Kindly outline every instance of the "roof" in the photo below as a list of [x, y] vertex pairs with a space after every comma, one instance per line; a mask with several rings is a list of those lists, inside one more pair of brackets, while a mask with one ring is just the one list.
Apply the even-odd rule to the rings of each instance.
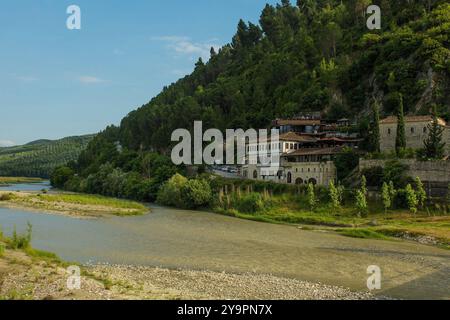
[[[314, 143], [318, 141], [318, 139], [310, 136], [308, 135], [302, 135], [292, 132], [286, 132], [288, 133], [280, 134], [279, 137], [279, 141], [296, 142], [310, 143]], [[260, 143], [272, 141], [272, 137], [269, 137], [265, 140], [261, 139], [257, 141], [252, 140], [250, 143], [253, 144], [257, 142]]]
[[335, 148], [312, 148], [310, 149], [306, 148], [297, 150], [291, 153], [284, 154], [283, 156], [296, 156], [317, 155], [330, 155], [337, 154], [341, 153], [343, 149], [341, 147], [337, 147]]
[[328, 138], [324, 138], [320, 139], [320, 142], [330, 141], [337, 142], [341, 142], [346, 143], [346, 142], [350, 143], [354, 143], [361, 142], [364, 140], [362, 139], [349, 139], [334, 137], [330, 137]]
[[317, 139], [307, 135], [300, 135], [293, 132], [290, 132], [279, 135], [279, 139], [281, 141], [285, 141], [304, 142], [310, 142], [312, 143], [317, 142]]
[[276, 126], [286, 126], [290, 125], [293, 126], [314, 126], [322, 124], [320, 119], [277, 119], [272, 123]]
[[[433, 121], [433, 117], [430, 115], [426, 115], [428, 116], [405, 116], [405, 122], [408, 123], [420, 122], [424, 122], [428, 123]], [[380, 121], [380, 124], [395, 124], [398, 122], [398, 118], [395, 116], [390, 116]], [[442, 118], [438, 118], [439, 124], [446, 127], [446, 123]]]

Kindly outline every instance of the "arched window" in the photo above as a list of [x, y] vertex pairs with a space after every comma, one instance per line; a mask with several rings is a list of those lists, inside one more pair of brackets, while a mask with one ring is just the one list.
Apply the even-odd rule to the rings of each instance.
[[309, 183], [314, 184], [312, 185], [317, 185], [317, 180], [313, 178], [311, 178], [310, 180], [309, 178]]
[[297, 179], [296, 180], [296, 185], [302, 185], [304, 183], [303, 179], [299, 178]]
[[258, 173], [256, 169], [253, 173], [253, 179], [257, 179], [258, 177]]
[[290, 171], [287, 176], [287, 183], [290, 184], [292, 183], [292, 174]]

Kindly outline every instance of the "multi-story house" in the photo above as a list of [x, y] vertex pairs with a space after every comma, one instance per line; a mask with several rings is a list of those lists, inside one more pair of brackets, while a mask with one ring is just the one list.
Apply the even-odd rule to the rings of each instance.
[[[306, 184], [311, 183], [319, 185], [327, 185], [336, 179], [336, 169], [333, 161], [335, 156], [343, 151], [344, 147], [357, 148], [360, 140], [356, 138], [339, 134], [331, 134], [337, 131], [338, 124], [326, 123], [317, 117], [304, 117], [295, 119], [281, 120], [275, 120], [272, 125], [280, 131], [279, 141], [275, 142], [269, 138], [265, 141], [250, 141], [246, 147], [245, 165], [241, 169], [242, 176], [248, 179], [269, 181], [288, 184]], [[258, 155], [265, 152], [269, 153], [277, 161], [272, 161], [270, 166], [258, 160]]]

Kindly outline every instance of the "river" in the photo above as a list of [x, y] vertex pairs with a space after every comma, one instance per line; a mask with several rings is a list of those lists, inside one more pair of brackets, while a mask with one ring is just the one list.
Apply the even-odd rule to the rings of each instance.
[[[378, 294], [398, 298], [431, 299], [450, 299], [450, 251], [406, 241], [388, 241], [353, 239], [331, 233], [306, 231], [290, 226], [275, 225], [237, 219], [205, 212], [179, 210], [151, 205], [152, 212], [148, 215], [133, 217], [114, 217], [91, 220], [85, 220], [62, 216], [0, 208], [0, 224], [6, 234], [11, 234], [15, 225], [19, 231], [25, 229], [27, 222], [33, 224], [33, 247], [53, 252], [65, 260], [83, 263], [106, 263], [234, 272], [252, 272], [270, 274], [346, 287], [356, 290], [367, 290], [367, 268], [374, 264], [382, 269], [382, 289]], [[49, 185], [11, 185], [8, 190], [41, 190]]]

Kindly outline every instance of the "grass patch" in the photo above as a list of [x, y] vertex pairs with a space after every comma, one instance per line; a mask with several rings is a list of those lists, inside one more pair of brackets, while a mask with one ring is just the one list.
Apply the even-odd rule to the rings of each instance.
[[142, 215], [150, 211], [144, 204], [133, 201], [106, 197], [97, 195], [79, 194], [38, 194], [16, 193], [11, 200], [15, 204], [28, 208], [43, 210], [54, 211], [76, 215], [104, 215], [131, 216]]
[[136, 210], [142, 214], [148, 211], [147, 207], [140, 203], [132, 201], [106, 197], [97, 195], [71, 194], [48, 195], [44, 194], [39, 196], [39, 200], [40, 199], [46, 202], [53, 203], [58, 203], [58, 202], [82, 205], [101, 206], [109, 207], [119, 209], [129, 209]]
[[[339, 209], [333, 209], [326, 198], [320, 199], [315, 209], [311, 211], [304, 195], [283, 194], [263, 197], [264, 207], [251, 214], [242, 212], [238, 206], [233, 206], [233, 202], [222, 201], [223, 206], [217, 205], [214, 211], [218, 213], [249, 220], [263, 222], [281, 224], [305, 225], [330, 228], [345, 236], [364, 239], [378, 239], [383, 240], [397, 238], [407, 239], [412, 238], [419, 242], [423, 242], [423, 237], [430, 237], [427, 243], [435, 243], [440, 246], [450, 247], [450, 216], [440, 211], [421, 211], [414, 215], [407, 210], [393, 210], [385, 213], [381, 203], [370, 202], [370, 211], [367, 215], [362, 217], [358, 216], [356, 210], [349, 201]], [[431, 238], [438, 240], [432, 242]], [[405, 237], [406, 234], [412, 237]]]
[[363, 239], [371, 239], [384, 240], [388, 240], [392, 238], [388, 237], [381, 233], [368, 229], [340, 229], [336, 231], [342, 235], [349, 237]]
[[18, 177], [17, 177], [0, 177], [0, 185], [18, 184], [21, 183], [39, 183], [44, 181], [43, 179], [39, 178]]

